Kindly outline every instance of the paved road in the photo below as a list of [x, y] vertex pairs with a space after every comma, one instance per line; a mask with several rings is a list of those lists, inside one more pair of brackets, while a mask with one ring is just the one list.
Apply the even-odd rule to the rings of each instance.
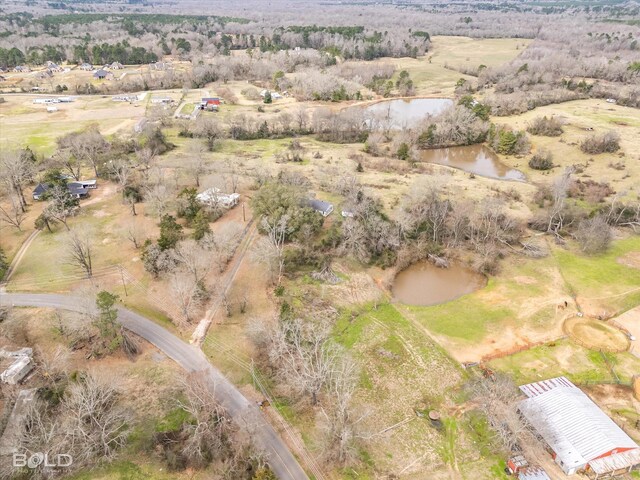
[[[275, 430], [266, 422], [257, 406], [245, 398], [217, 369], [213, 368], [202, 351], [183, 341], [162, 327], [140, 315], [123, 307], [119, 307], [119, 319], [124, 327], [153, 344], [189, 372], [206, 371], [215, 385], [215, 394], [239, 426], [249, 431], [256, 444], [267, 452], [271, 468], [280, 480], [308, 480], [307, 476], [294, 457]], [[70, 295], [49, 294], [0, 293], [0, 305], [6, 305], [55, 308], [76, 311], [83, 311], [83, 301]]]

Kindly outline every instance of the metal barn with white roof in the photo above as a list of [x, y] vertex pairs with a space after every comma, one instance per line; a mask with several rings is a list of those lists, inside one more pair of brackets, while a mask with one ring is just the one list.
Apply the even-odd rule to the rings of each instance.
[[640, 464], [640, 447], [606, 414], [584, 393], [564, 376], [521, 386], [520, 390], [528, 397], [520, 403], [520, 411], [554, 452], [555, 461], [568, 476], [584, 470], [591, 478], [597, 479], [628, 471]]

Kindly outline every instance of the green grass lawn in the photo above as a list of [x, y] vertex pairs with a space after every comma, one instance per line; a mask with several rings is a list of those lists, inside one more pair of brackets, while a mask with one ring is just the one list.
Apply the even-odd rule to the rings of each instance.
[[[575, 383], [594, 383], [615, 381], [614, 377], [600, 353], [574, 344], [569, 340], [563, 340], [551, 345], [545, 345], [488, 362], [495, 370], [508, 373], [518, 385], [560, 376], [565, 376]], [[623, 382], [630, 382], [632, 375], [640, 370], [640, 360], [627, 352], [616, 354], [608, 354], [607, 358], [612, 365], [616, 373]]]
[[[475, 293], [460, 297], [452, 301], [437, 305], [425, 307], [415, 306], [397, 306], [401, 311], [405, 311], [412, 315], [429, 330], [437, 334], [446, 336], [469, 343], [480, 341], [485, 337], [489, 329], [509, 320], [515, 313], [509, 308], [501, 305], [493, 305], [483, 302], [480, 295]], [[495, 288], [498, 280], [490, 279], [483, 292], [489, 292]]]
[[590, 297], [599, 297], [618, 294], [640, 286], [640, 270], [624, 265], [617, 260], [626, 253], [640, 251], [640, 236], [633, 236], [626, 239], [614, 242], [606, 252], [600, 255], [588, 256], [561, 249], [554, 249], [554, 255], [566, 280], [575, 290], [579, 295]]
[[193, 103], [185, 103], [179, 113], [183, 115], [191, 115], [193, 112], [195, 108], [195, 104]]

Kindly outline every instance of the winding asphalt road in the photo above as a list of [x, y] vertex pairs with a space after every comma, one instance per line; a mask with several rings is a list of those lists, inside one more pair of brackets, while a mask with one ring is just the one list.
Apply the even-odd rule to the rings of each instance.
[[[245, 398], [237, 388], [230, 382], [217, 369], [213, 368], [202, 351], [183, 341], [162, 327], [142, 316], [123, 307], [118, 307], [119, 319], [124, 327], [148, 341], [159, 349], [189, 372], [206, 371], [215, 388], [215, 395], [240, 427], [250, 432], [252, 438], [258, 447], [262, 447], [268, 456], [270, 466], [280, 480], [308, 480], [308, 477], [275, 430], [266, 422], [257, 406]], [[8, 293], [0, 292], [0, 305], [10, 305], [22, 307], [44, 307], [83, 312], [83, 301], [70, 295], [50, 294]]]

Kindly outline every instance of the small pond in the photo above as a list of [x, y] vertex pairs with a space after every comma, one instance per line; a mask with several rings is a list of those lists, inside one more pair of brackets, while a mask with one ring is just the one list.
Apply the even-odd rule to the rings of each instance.
[[392, 292], [395, 299], [403, 304], [426, 306], [444, 303], [482, 288], [486, 285], [486, 278], [482, 275], [460, 265], [452, 263], [449, 268], [439, 268], [427, 261], [415, 263], [397, 275], [392, 286]]
[[482, 145], [465, 146], [425, 150], [420, 154], [423, 161], [456, 168], [478, 175], [501, 180], [505, 180], [526, 181], [526, 177], [523, 172], [509, 167], [500, 161], [496, 154], [488, 148]]
[[411, 99], [399, 99], [379, 102], [365, 107], [365, 111], [369, 122], [375, 126], [380, 126], [392, 129], [400, 129], [414, 127], [422, 120], [430, 115], [436, 115], [454, 103], [451, 99], [441, 98], [413, 98]]

